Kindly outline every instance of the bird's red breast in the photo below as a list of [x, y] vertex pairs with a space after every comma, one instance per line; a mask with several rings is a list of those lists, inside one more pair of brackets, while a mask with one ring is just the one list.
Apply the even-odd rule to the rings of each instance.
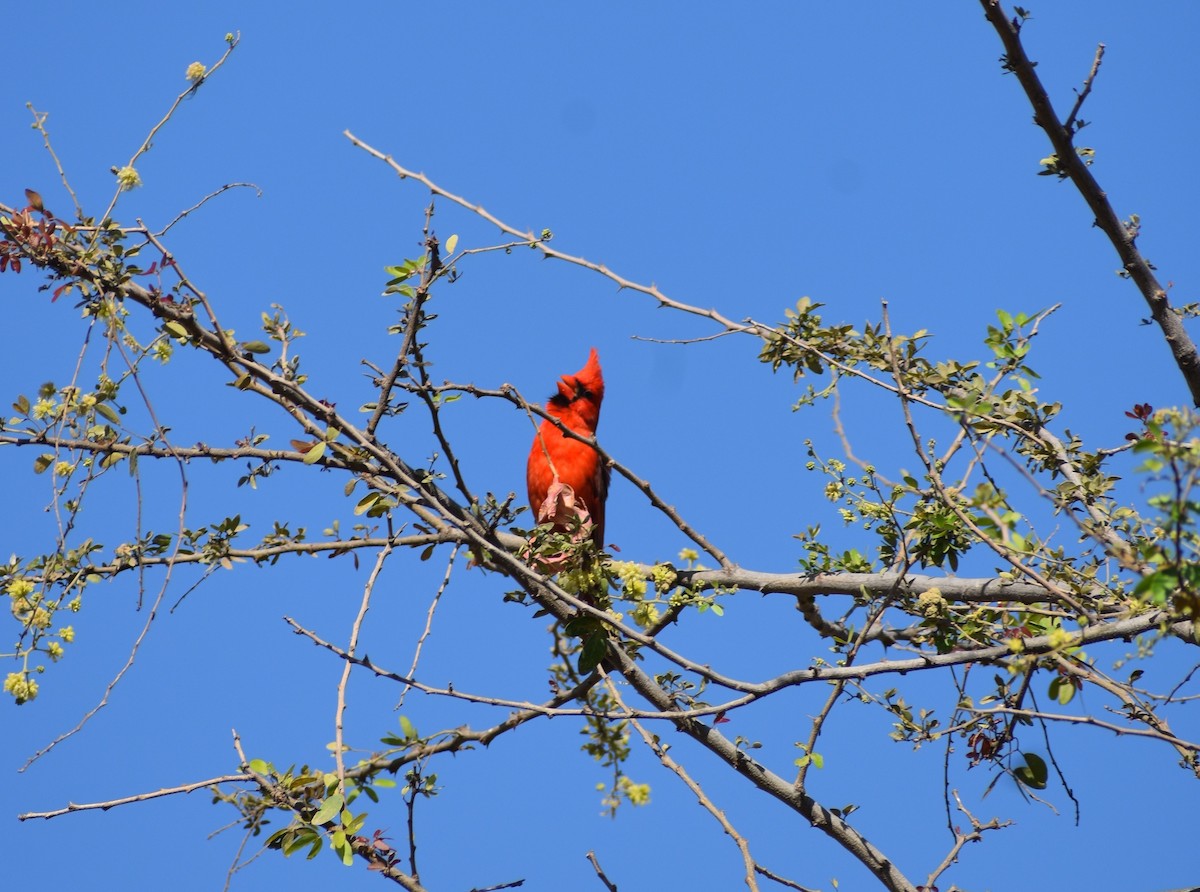
[[[530, 504], [536, 516], [540, 514], [555, 481], [571, 486], [577, 500], [585, 505], [593, 524], [593, 540], [599, 545], [603, 544], [606, 499], [610, 472], [591, 446], [566, 436], [550, 421], [542, 421], [532, 445], [527, 466], [527, 485]], [[584, 437], [595, 437], [604, 391], [604, 383], [596, 349], [592, 347], [587, 364], [575, 374], [562, 376], [557, 383], [557, 392], [552, 395], [546, 405], [547, 412], [570, 430]], [[539, 522], [550, 519], [538, 516]], [[566, 529], [560, 523], [555, 529]]]

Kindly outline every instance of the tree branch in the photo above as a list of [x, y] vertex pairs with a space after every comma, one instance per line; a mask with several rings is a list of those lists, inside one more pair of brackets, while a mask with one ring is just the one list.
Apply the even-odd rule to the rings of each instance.
[[[1035, 123], [1045, 131], [1054, 149], [1059, 169], [1070, 178], [1094, 214], [1096, 224], [1110, 240], [1120, 259], [1123, 269], [1134, 281], [1149, 307], [1151, 316], [1159, 326], [1191, 394], [1193, 404], [1200, 407], [1200, 354], [1184, 326], [1181, 316], [1172, 308], [1166, 291], [1158, 281], [1149, 263], [1135, 246], [1136, 231], [1121, 222], [1104, 192], [1076, 150], [1073, 133], [1059, 120], [1048, 95], [1022, 45], [1019, 26], [1007, 16], [999, 0], [979, 0], [987, 18], [999, 36], [1005, 48], [1005, 68], [1015, 73], [1033, 108]], [[1099, 61], [1100, 53], [1085, 85], [1089, 90]], [[1084, 92], [1076, 105], [1083, 102]]]
[[105, 811], [120, 806], [178, 794], [184, 794], [226, 783], [240, 783], [244, 782], [257, 783], [257, 777], [249, 773], [230, 774], [175, 787], [99, 802], [78, 804], [72, 803], [63, 808], [46, 812], [29, 812], [16, 815], [19, 822], [34, 819], [49, 819], [70, 813], [92, 810], [100, 810]]

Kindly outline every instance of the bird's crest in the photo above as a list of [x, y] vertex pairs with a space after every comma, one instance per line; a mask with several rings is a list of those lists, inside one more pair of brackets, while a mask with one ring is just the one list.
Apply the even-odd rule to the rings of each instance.
[[551, 413], [559, 417], [568, 412], [577, 416], [594, 432], [599, 416], [599, 412], [604, 392], [604, 382], [597, 351], [593, 346], [586, 365], [576, 373], [562, 376], [557, 383], [557, 393], [553, 394], [547, 406]]

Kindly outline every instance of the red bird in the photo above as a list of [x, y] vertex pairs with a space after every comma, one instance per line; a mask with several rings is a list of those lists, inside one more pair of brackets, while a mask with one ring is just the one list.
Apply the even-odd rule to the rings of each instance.
[[[534, 439], [527, 464], [527, 485], [530, 504], [539, 522], [548, 521], [556, 514], [555, 502], [546, 504], [556, 482], [570, 486], [577, 502], [582, 502], [593, 523], [592, 539], [598, 545], [603, 546], [606, 499], [611, 472], [591, 446], [566, 436], [551, 422], [543, 420]], [[546, 411], [570, 430], [584, 437], [595, 437], [604, 391], [604, 383], [596, 349], [592, 347], [587, 364], [576, 374], [562, 376], [546, 405]], [[556, 519], [555, 529], [567, 531], [566, 520]]]

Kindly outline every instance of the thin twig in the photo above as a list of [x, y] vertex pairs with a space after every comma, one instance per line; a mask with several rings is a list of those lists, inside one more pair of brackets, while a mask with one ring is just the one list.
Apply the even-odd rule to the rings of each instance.
[[238, 188], [251, 188], [255, 190], [257, 197], [261, 198], [263, 194], [262, 189], [254, 183], [244, 182], [237, 182], [224, 185], [200, 199], [197, 203], [177, 214], [169, 223], [155, 234], [160, 238], [165, 236], [168, 231], [185, 218], [198, 210], [211, 200], [227, 191]]
[[1016, 709], [1005, 706], [993, 706], [983, 709], [971, 710], [976, 714], [981, 715], [1000, 714], [1016, 716], [1028, 720], [1038, 719], [1053, 722], [1085, 725], [1108, 730], [1119, 736], [1132, 736], [1160, 740], [1169, 744], [1174, 748], [1200, 754], [1200, 744], [1182, 739], [1168, 732], [1162, 732], [1152, 728], [1132, 728], [1118, 725], [1098, 719], [1090, 715], [1055, 714], [1033, 709]]
[[[817, 741], [834, 707], [842, 695], [846, 685], [851, 680], [843, 678], [833, 682], [830, 691], [822, 708], [812, 722], [809, 735], [803, 749], [806, 760], [798, 769], [795, 784], [798, 789], [804, 789], [808, 772], [814, 761]], [[868, 642], [870, 630], [875, 626], [890, 606], [895, 596], [894, 592], [885, 597], [873, 602], [863, 626], [858, 632], [850, 648], [839, 661], [839, 665], [846, 666], [853, 665], [864, 644]]]
[[963, 804], [957, 790], [951, 790], [952, 794], [957, 804], [957, 808], [968, 818], [972, 828], [971, 832], [963, 833], [954, 827], [954, 843], [942, 862], [930, 873], [923, 888], [930, 889], [937, 889], [935, 882], [939, 876], [956, 863], [963, 847], [969, 842], [979, 841], [985, 831], [1000, 829], [1011, 825], [1012, 821], [1001, 821], [995, 818], [985, 824], [978, 821], [975, 817]]
[[[437, 607], [450, 582], [452, 573], [460, 546], [455, 545], [447, 561], [446, 569], [442, 580], [432, 599], [427, 612], [425, 625], [415, 647], [412, 662], [406, 674], [410, 677], [415, 677], [424, 643], [431, 633], [433, 618]], [[401, 708], [408, 693], [413, 687], [407, 684], [402, 691], [396, 705], [396, 710]]]
[[[337, 687], [337, 699], [335, 715], [335, 763], [338, 782], [338, 791], [345, 797], [344, 728], [344, 716], [347, 704], [346, 694], [353, 662], [347, 659], [343, 664], [341, 677]], [[359, 608], [354, 620], [346, 653], [349, 658], [354, 657], [363, 623], [369, 609], [372, 593], [385, 563], [392, 552], [390, 541], [379, 552], [369, 577], [364, 586]]]
[[797, 892], [821, 892], [818, 890], [804, 886], [794, 881], [773, 872], [760, 864], [755, 864], [755, 871], [772, 881], [791, 889], [797, 890]]
[[[546, 257], [556, 259], [594, 272], [610, 280], [620, 289], [642, 294], [654, 299], [659, 305], [710, 320], [729, 332], [749, 335], [759, 339], [770, 337], [783, 339], [803, 351], [817, 357], [830, 368], [849, 376], [863, 380], [890, 393], [895, 393], [895, 387], [886, 381], [868, 374], [856, 363], [842, 361], [798, 338], [784, 334], [775, 327], [749, 318], [737, 323], [715, 309], [690, 305], [671, 298], [655, 286], [642, 284], [620, 275], [603, 264], [599, 264], [582, 257], [568, 254], [551, 247], [545, 239], [506, 223], [481, 207], [439, 186], [425, 175], [401, 166], [395, 159], [364, 142], [348, 130], [344, 134], [352, 144], [385, 163], [401, 178], [411, 178], [428, 188], [433, 194], [443, 197], [487, 221], [508, 235], [521, 239], [522, 243], [536, 249]], [[913, 401], [934, 408], [941, 408], [938, 404], [913, 395]]]
[[[240, 42], [240, 34], [231, 35], [226, 49], [217, 62], [207, 69], [203, 77], [194, 82], [177, 96], [165, 115], [152, 127], [142, 144], [134, 153], [126, 166], [131, 168], [135, 167], [137, 160], [152, 147], [154, 138], [161, 129], [172, 117], [183, 101], [196, 93], [202, 83], [222, 67]], [[110, 217], [123, 190], [119, 183], [108, 206], [99, 219], [103, 221]]]
[[29, 812], [17, 815], [17, 820], [24, 821], [34, 819], [49, 819], [70, 813], [92, 810], [106, 811], [116, 807], [178, 794], [184, 794], [226, 783], [253, 782], [257, 780], [253, 775], [247, 773], [231, 774], [205, 780], [145, 793], [99, 802], [75, 804], [71, 803], [63, 808], [46, 812]]
[[1104, 43], [1099, 42], [1091, 69], [1083, 84], [1082, 90], [1078, 91], [1075, 103], [1063, 126], [1067, 133], [1072, 135], [1077, 132], [1075, 122], [1084, 102], [1090, 93], [1095, 79], [1098, 73], [1106, 48]]
[[618, 892], [618, 887], [612, 882], [608, 878], [599, 863], [594, 851], [589, 851], [586, 856], [588, 860], [592, 865], [598, 877], [609, 892]]
[[45, 123], [50, 113], [40, 112], [33, 108], [32, 104], [27, 102], [26, 106], [34, 118], [34, 128], [42, 135], [45, 148], [50, 155], [54, 163], [64, 187], [71, 198], [75, 209], [75, 218], [82, 221], [83, 215], [82, 207], [75, 192], [69, 182], [64, 168], [52, 146], [50, 136]]
[[606, 674], [605, 683], [610, 696], [625, 711], [626, 721], [636, 730], [646, 746], [652, 751], [662, 765], [678, 777], [696, 797], [701, 806], [716, 820], [726, 834], [733, 840], [741, 855], [745, 872], [744, 879], [750, 892], [758, 892], [758, 885], [755, 876], [755, 862], [751, 854], [747, 840], [736, 830], [726, 816], [709, 797], [702, 788], [674, 758], [669, 755], [665, 747], [635, 718], [630, 714], [616, 684]]

